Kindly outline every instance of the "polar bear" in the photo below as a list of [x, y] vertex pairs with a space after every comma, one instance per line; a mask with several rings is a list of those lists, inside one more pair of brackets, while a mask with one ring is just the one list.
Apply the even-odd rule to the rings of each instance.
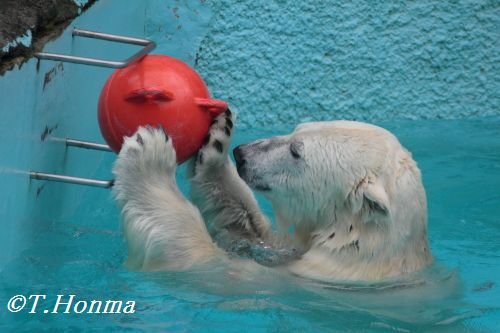
[[[127, 267], [136, 270], [182, 270], [215, 260], [224, 261], [229, 265], [236, 260], [242, 263], [233, 245], [242, 243], [285, 254], [262, 264], [305, 277], [324, 280], [375, 280], [403, 275], [421, 269], [432, 261], [427, 238], [427, 215], [426, 198], [419, 170], [411, 155], [390, 132], [377, 126], [351, 121], [312, 122], [299, 125], [290, 135], [273, 137], [236, 147], [233, 152], [236, 165], [231, 162], [228, 151], [233, 129], [233, 115], [229, 110], [214, 120], [204, 144], [190, 165], [191, 200], [186, 199], [176, 186], [176, 155], [170, 138], [162, 128], [142, 127], [132, 136], [125, 139], [113, 170], [116, 178], [113, 191], [122, 208], [123, 228], [128, 247]], [[278, 228], [273, 228], [260, 209], [251, 189], [262, 193], [272, 204]]]

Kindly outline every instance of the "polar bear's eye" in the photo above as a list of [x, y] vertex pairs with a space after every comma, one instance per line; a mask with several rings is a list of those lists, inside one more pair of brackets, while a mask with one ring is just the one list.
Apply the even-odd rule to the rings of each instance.
[[296, 159], [300, 159], [301, 157], [301, 153], [303, 149], [303, 143], [298, 141], [295, 141], [290, 144], [290, 152], [293, 158]]

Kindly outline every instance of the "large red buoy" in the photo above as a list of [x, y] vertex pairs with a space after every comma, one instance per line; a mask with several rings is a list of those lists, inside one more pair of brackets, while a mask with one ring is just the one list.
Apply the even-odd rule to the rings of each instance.
[[211, 99], [207, 88], [200, 76], [186, 64], [174, 58], [162, 55], [149, 55], [123, 69], [115, 70], [104, 85], [99, 98], [98, 111], [98, 120], [102, 135], [113, 151], [120, 152], [124, 136], [130, 136], [141, 126], [150, 125], [154, 127], [161, 125], [165, 128], [172, 140], [176, 152], [178, 164], [184, 162], [200, 148], [212, 122], [213, 118], [227, 109], [227, 104], [223, 101]]

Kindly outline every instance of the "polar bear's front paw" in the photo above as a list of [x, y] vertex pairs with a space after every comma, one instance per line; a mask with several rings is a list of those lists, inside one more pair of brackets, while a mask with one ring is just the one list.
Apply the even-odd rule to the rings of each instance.
[[232, 134], [233, 126], [233, 117], [232, 112], [228, 109], [226, 112], [216, 117], [212, 123], [208, 134], [206, 137], [202, 147], [199, 151], [196, 159], [195, 174], [202, 173], [209, 168], [215, 167], [219, 167], [228, 161], [228, 157], [227, 154]]
[[139, 128], [135, 134], [130, 137], [126, 137], [116, 163], [115, 168], [115, 173], [118, 176], [130, 177], [130, 179], [136, 179], [139, 177], [145, 177], [157, 175], [164, 175], [175, 176], [176, 160], [176, 154], [172, 144], [172, 141], [161, 125], [156, 128], [149, 126]]

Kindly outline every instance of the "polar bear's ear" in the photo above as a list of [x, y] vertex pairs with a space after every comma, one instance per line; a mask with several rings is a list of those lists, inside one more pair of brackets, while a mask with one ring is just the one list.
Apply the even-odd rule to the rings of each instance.
[[386, 218], [390, 215], [389, 204], [389, 199], [387, 193], [382, 185], [376, 181], [368, 181], [364, 180], [358, 187], [356, 190], [356, 194], [352, 200], [355, 200], [350, 204], [353, 208], [354, 212], [361, 212], [362, 216], [363, 222], [370, 222], [376, 220], [382, 220]]
[[369, 211], [369, 215], [373, 217], [383, 215], [381, 216], [387, 217], [389, 214], [389, 199], [387, 194], [385, 190], [381, 185], [377, 183], [367, 185], [363, 194], [365, 203], [364, 201], [365, 208]]

